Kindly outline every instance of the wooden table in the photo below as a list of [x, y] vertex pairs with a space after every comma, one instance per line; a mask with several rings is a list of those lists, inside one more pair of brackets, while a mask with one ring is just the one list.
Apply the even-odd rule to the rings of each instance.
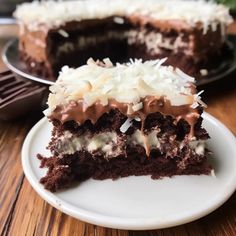
[[[167, 229], [148, 231], [131, 231], [111, 229], [101, 227], [82, 222], [64, 214], [47, 204], [33, 189], [29, 184], [24, 175], [21, 164], [21, 149], [23, 141], [29, 130], [40, 117], [29, 113], [28, 116], [20, 120], [5, 122], [0, 122], [0, 235], [14, 235], [18, 236], [31, 235], [43, 236], [46, 235], [61, 235], [65, 236], [82, 235], [100, 236], [143, 235], [158, 235], [167, 236], [174, 235], [179, 236], [190, 235], [215, 235], [219, 236], [224, 235], [232, 236], [236, 235], [236, 193], [221, 207], [209, 215], [191, 223]], [[223, 81], [215, 83], [206, 87], [203, 99], [208, 105], [207, 111], [220, 120], [230, 129], [236, 134], [236, 73]], [[6, 37], [0, 40], [0, 50], [8, 38], [7, 35], [15, 35], [16, 29], [11, 27], [0, 28], [0, 38]], [[236, 22], [231, 28], [231, 32], [236, 32]], [[0, 61], [0, 69], [5, 67]]]

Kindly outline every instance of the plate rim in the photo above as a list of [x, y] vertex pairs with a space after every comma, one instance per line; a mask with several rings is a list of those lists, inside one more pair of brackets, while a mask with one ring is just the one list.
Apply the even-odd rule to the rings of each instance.
[[[15, 44], [19, 41], [18, 37], [13, 39], [9, 40], [3, 48], [2, 53], [2, 59], [5, 65], [11, 70], [17, 74], [28, 79], [41, 83], [48, 85], [52, 85], [56, 83], [55, 82], [41, 78], [39, 76], [28, 73], [16, 67], [10, 62], [8, 57], [7, 55], [9, 48], [15, 46]], [[236, 35], [232, 34], [228, 34], [227, 37], [228, 42], [234, 50], [233, 51], [233, 62], [234, 60], [233, 66], [232, 66], [228, 68], [224, 71], [211, 77], [207, 78], [204, 77], [200, 79], [196, 79], [195, 85], [199, 87], [207, 85], [211, 83], [213, 83], [224, 78], [228, 76], [236, 70], [236, 47], [232, 41], [236, 41]], [[19, 55], [19, 51], [17, 46], [17, 52]]]
[[[158, 219], [152, 218], [124, 218], [113, 216], [109, 216], [76, 207], [71, 204], [64, 201], [61, 201], [59, 197], [44, 188], [35, 175], [33, 171], [30, 167], [30, 159], [28, 153], [30, 150], [30, 144], [36, 134], [37, 136], [37, 130], [46, 122], [48, 118], [44, 117], [36, 123], [29, 132], [25, 139], [22, 147], [21, 158], [22, 165], [24, 173], [31, 186], [40, 196], [43, 199], [48, 203], [59, 210], [77, 219], [93, 224], [105, 227], [120, 229], [133, 230], [146, 230], [166, 228], [175, 226], [191, 222], [200, 218], [214, 211], [229, 199], [231, 195], [235, 192], [236, 188], [236, 173], [234, 179], [231, 183], [228, 187], [223, 196], [217, 198], [214, 202], [210, 207], [199, 210], [193, 214], [192, 213], [188, 216], [182, 216], [182, 218], [178, 218], [171, 221], [163, 222]], [[235, 154], [236, 152], [236, 139], [232, 132], [221, 122], [217, 119], [208, 113], [204, 112], [202, 115], [203, 119], [207, 119], [208, 121], [212, 122], [220, 128], [225, 134], [234, 146], [235, 148]]]

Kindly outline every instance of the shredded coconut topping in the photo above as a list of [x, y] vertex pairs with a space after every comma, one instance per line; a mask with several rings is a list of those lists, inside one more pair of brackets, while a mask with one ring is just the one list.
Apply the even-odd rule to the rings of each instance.
[[125, 124], [122, 124], [121, 128], [120, 126], [120, 131], [123, 133], [125, 133], [129, 128], [132, 124], [132, 119], [131, 118], [127, 118], [127, 120], [123, 123]]
[[61, 29], [59, 29], [58, 32], [60, 34], [64, 37], [67, 38], [69, 37], [69, 34], [65, 31]]
[[89, 59], [87, 65], [82, 66], [75, 69], [64, 66], [55, 84], [50, 87], [51, 93], [48, 100], [49, 110], [47, 111], [47, 115], [55, 109], [59, 105], [65, 105], [72, 101], [78, 101], [83, 100], [85, 107], [88, 107], [98, 101], [104, 106], [108, 104], [109, 99], [115, 99], [117, 102], [130, 104], [130, 109], [133, 112], [142, 109], [143, 103], [142, 105], [141, 99], [149, 96], [155, 96], [157, 99], [163, 97], [168, 100], [169, 100], [172, 106], [190, 105], [190, 107], [193, 103], [195, 108], [200, 102], [202, 105], [199, 94], [192, 94], [192, 89], [194, 78], [187, 75], [178, 69], [175, 69], [171, 66], [165, 66], [161, 64], [165, 61], [165, 59], [157, 60], [152, 60], [144, 62], [140, 59], [130, 60], [130, 63], [122, 64], [117, 63], [115, 67], [109, 59], [104, 59], [103, 62], [94, 61], [93, 59]]
[[[174, 0], [113, 0], [115, 1], [107, 0], [88, 0], [86, 1], [68, 1], [62, 2], [52, 1], [43, 1], [41, 2], [35, 1], [31, 3], [24, 3], [17, 7], [14, 16], [28, 26], [29, 30], [37, 30], [41, 25], [45, 25], [50, 28], [57, 27], [71, 21], [79, 21], [84, 19], [103, 18], [113, 16], [125, 17], [133, 14], [137, 14], [141, 16], [147, 16], [156, 20], [181, 20], [193, 27], [198, 23], [202, 23], [204, 33], [206, 33], [210, 25], [213, 31], [216, 29], [216, 25], [220, 22], [222, 33], [225, 29], [224, 25], [227, 25], [233, 21], [229, 13], [228, 8], [222, 5], [214, 3], [213, 1], [197, 0]], [[122, 18], [115, 17], [113, 21], [122, 24]]]

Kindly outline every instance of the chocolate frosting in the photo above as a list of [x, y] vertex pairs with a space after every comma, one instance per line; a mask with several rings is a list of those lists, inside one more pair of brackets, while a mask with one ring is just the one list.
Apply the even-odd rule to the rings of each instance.
[[152, 113], [159, 112], [165, 115], [170, 115], [175, 118], [178, 122], [181, 118], [187, 121], [191, 127], [189, 135], [190, 138], [194, 136], [194, 127], [200, 115], [199, 114], [198, 109], [193, 109], [189, 104], [185, 105], [177, 106], [172, 106], [169, 100], [168, 100], [163, 97], [157, 98], [153, 96], [148, 96], [140, 100], [143, 105], [142, 109], [135, 111], [132, 110], [132, 104], [124, 103], [117, 102], [116, 100], [112, 99], [109, 100], [107, 105], [102, 105], [99, 100], [87, 108], [83, 100], [77, 101], [79, 102], [71, 101], [69, 104], [57, 106], [49, 118], [54, 119], [61, 121], [61, 123], [65, 123], [66, 121], [73, 120], [77, 122], [81, 125], [87, 120], [91, 120], [94, 125], [97, 121], [103, 114], [108, 112], [113, 109], [118, 109], [121, 113], [130, 118], [134, 118], [137, 117], [141, 118], [142, 126], [141, 131], [143, 132], [144, 121], [148, 115]]

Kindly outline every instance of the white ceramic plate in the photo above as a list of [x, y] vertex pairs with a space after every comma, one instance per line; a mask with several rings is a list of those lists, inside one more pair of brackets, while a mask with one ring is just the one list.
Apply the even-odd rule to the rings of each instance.
[[165, 178], [161, 180], [153, 180], [147, 176], [123, 178], [115, 181], [109, 180], [100, 181], [92, 180], [88, 180], [69, 189], [55, 193], [52, 193], [44, 189], [39, 180], [45, 173], [45, 169], [39, 169], [40, 162], [36, 157], [36, 153], [47, 154], [45, 149], [50, 137], [51, 126], [45, 118], [38, 122], [32, 129], [25, 140], [22, 151], [22, 163], [25, 174], [30, 183], [39, 195], [49, 203], [58, 209], [74, 217], [93, 224], [114, 228], [139, 230], [163, 228], [177, 225], [189, 222], [197, 219], [213, 211], [225, 202], [232, 194], [235, 190], [236, 186], [236, 142], [235, 138], [229, 130], [221, 123], [207, 113], [203, 114], [204, 120], [204, 124], [212, 139], [208, 142], [209, 148], [215, 153], [211, 160], [215, 170], [215, 176], [176, 176], [172, 178]]

